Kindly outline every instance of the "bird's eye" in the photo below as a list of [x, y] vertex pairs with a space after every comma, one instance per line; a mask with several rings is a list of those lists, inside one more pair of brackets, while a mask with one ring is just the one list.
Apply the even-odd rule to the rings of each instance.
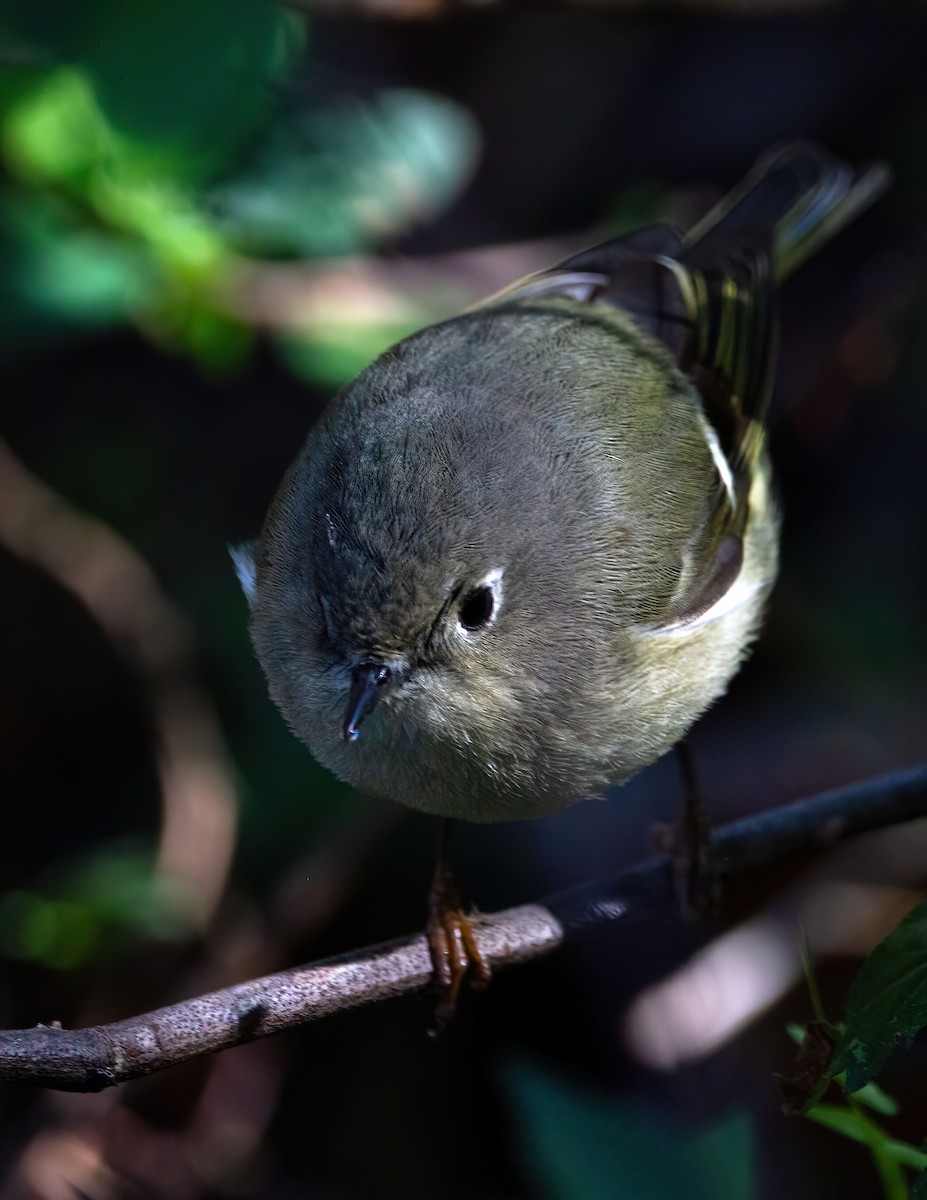
[[481, 585], [468, 593], [462, 600], [458, 614], [459, 623], [466, 631], [475, 632], [489, 624], [494, 614], [495, 604], [495, 597], [492, 588], [486, 585]]

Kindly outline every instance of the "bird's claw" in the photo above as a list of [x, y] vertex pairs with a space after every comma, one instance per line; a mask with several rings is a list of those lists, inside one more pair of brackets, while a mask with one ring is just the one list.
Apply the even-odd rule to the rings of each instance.
[[463, 911], [456, 885], [449, 870], [444, 863], [439, 862], [429, 898], [426, 932], [434, 973], [434, 982], [439, 995], [435, 1010], [436, 1024], [435, 1033], [440, 1032], [454, 1016], [461, 987], [466, 979], [472, 988], [481, 990], [487, 987], [491, 978], [491, 968], [478, 947], [471, 917]]

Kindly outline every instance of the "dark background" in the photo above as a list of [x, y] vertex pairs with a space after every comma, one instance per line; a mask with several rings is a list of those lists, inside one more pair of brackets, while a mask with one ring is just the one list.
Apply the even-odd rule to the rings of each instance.
[[[53, 2], [0, 5], [0, 114], [5, 154], [0, 201], [0, 401], [9, 456], [0, 459], [0, 952], [0, 1026], [109, 1021], [255, 975], [420, 928], [437, 832], [432, 821], [354, 797], [313, 763], [266, 700], [225, 544], [255, 534], [281, 475], [335, 385], [396, 336], [505, 283], [514, 243], [528, 270], [567, 247], [660, 215], [692, 221], [772, 143], [807, 135], [854, 162], [884, 158], [896, 173], [893, 192], [788, 283], [771, 438], [784, 514], [782, 570], [764, 635], [747, 667], [690, 738], [702, 787], [716, 822], [919, 760], [927, 721], [924, 629], [927, 412], [923, 400], [927, 190], [927, 19], [915, 5], [834, 3], [763, 13], [504, 5], [416, 22], [296, 14], [249, 3], [166, 4], [139, 16], [99, 0], [77, 18]], [[731, 888], [718, 921], [684, 926], [677, 917], [500, 976], [441, 1039], [430, 1039], [427, 1000], [393, 1001], [91, 1098], [6, 1089], [0, 1098], [1, 1196], [536, 1197], [871, 1197], [882, 1193], [867, 1150], [781, 1111], [772, 1072], [788, 1070], [793, 1051], [784, 1026], [812, 1015], [802, 984], [714, 1054], [667, 1074], [646, 1069], [621, 1034], [622, 1012], [641, 989], [774, 899], [803, 863]], [[673, 762], [666, 759], [611, 796], [542, 822], [460, 830], [456, 861], [465, 892], [485, 911], [522, 902], [643, 858], [653, 822], [674, 819], [681, 793]], [[922, 1054], [915, 1045], [886, 1081], [902, 1103], [898, 1136], [925, 1137]], [[855, 959], [843, 955], [818, 966], [828, 1014], [837, 1020]], [[97, 115], [82, 118], [72, 79], [88, 80]], [[872, 869], [882, 884], [897, 883], [888, 853]], [[478, 266], [462, 251], [499, 244]]]

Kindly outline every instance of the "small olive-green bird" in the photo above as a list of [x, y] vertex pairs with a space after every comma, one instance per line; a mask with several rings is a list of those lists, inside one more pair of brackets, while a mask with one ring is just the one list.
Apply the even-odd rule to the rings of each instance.
[[258, 542], [233, 552], [251, 607], [251, 633], [274, 701], [317, 759], [361, 790], [440, 816], [487, 822], [544, 816], [627, 779], [673, 746], [726, 687], [755, 638], [776, 573], [778, 529], [763, 428], [775, 357], [777, 284], [884, 189], [888, 174], [879, 166], [858, 173], [810, 144], [798, 143], [766, 155], [740, 187], [684, 236], [668, 225], [653, 225], [594, 247], [392, 347], [336, 396], [285, 476]]

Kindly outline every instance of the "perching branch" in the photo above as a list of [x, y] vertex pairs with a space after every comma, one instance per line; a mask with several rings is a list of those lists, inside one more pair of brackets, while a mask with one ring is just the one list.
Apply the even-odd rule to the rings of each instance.
[[[414, 935], [244, 983], [119, 1022], [75, 1031], [43, 1026], [28, 1030], [0, 1031], [0, 1079], [78, 1091], [95, 1091], [181, 1063], [194, 1057], [264, 1037], [340, 1011], [427, 988], [432, 974], [425, 936]], [[927, 768], [926, 764], [826, 793], [731, 823], [715, 832], [714, 843], [722, 875], [732, 878], [795, 855], [825, 850], [850, 837], [927, 815]], [[495, 971], [542, 956], [590, 931], [608, 927], [612, 936], [625, 926], [650, 920], [671, 910], [676, 903], [672, 864], [663, 856], [630, 868], [609, 881], [596, 881], [536, 903], [480, 917], [476, 926], [480, 949]]]

